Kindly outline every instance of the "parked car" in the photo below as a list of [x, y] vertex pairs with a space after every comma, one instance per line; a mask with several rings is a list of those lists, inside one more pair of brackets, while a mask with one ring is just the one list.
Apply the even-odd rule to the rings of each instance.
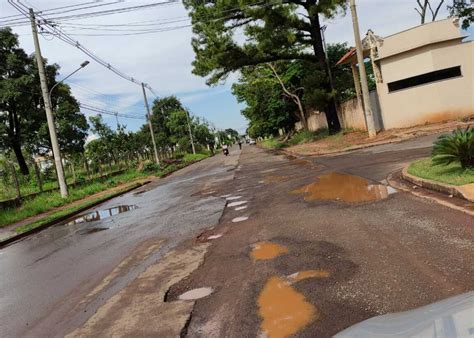
[[441, 337], [447, 337], [451, 338], [472, 336], [474, 329], [474, 292], [470, 292], [456, 296], [409, 311], [378, 316], [371, 318], [346, 329], [333, 337], [338, 338], [348, 338], [361, 337], [368, 338], [383, 337], [387, 338], [416, 337], [430, 338]]
[[256, 143], [257, 142], [253, 139], [250, 139], [249, 142], [250, 145], [255, 145]]

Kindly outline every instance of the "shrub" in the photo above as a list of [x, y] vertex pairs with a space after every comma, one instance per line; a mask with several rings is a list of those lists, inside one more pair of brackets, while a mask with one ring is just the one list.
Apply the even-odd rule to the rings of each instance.
[[474, 129], [467, 127], [469, 128], [455, 130], [451, 135], [441, 135], [434, 144], [432, 154], [432, 159], [434, 164], [439, 165], [439, 164], [446, 165], [457, 162], [460, 164], [463, 169], [472, 168], [474, 167]]
[[144, 164], [142, 171], [145, 172], [149, 173], [158, 171], [160, 168], [157, 164], [152, 162], [149, 162]]

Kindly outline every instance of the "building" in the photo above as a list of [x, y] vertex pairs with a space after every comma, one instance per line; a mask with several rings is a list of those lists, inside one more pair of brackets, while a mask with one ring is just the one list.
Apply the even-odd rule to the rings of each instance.
[[[383, 129], [401, 128], [462, 118], [474, 115], [474, 41], [462, 42], [467, 37], [462, 35], [458, 21], [451, 18], [422, 25], [382, 38], [369, 31], [363, 41], [364, 55], [372, 60], [376, 82], [376, 91], [370, 93], [376, 128]], [[362, 107], [356, 52], [353, 48], [337, 64], [350, 63], [354, 74], [357, 98], [341, 104], [339, 114], [342, 126], [346, 128], [366, 129], [365, 119]], [[320, 117], [311, 116], [309, 120], [313, 130], [324, 126]], [[311, 119], [319, 122], [312, 123]]]

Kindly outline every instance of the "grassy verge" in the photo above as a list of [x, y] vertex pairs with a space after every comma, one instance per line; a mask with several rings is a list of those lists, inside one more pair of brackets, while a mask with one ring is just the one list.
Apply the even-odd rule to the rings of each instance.
[[129, 182], [138, 178], [147, 176], [148, 174], [134, 171], [130, 171], [100, 182], [95, 182], [91, 184], [75, 188], [69, 189], [69, 196], [66, 198], [62, 198], [59, 192], [51, 192], [42, 194], [30, 200], [24, 201], [21, 207], [2, 210], [0, 214], [0, 227], [17, 222], [24, 219], [53, 209], [73, 202], [94, 194], [114, 187], [120, 184]]
[[287, 146], [287, 144], [280, 141], [276, 138], [272, 138], [274, 137], [266, 139], [260, 143], [261, 146], [268, 149], [279, 149], [283, 148]]
[[122, 191], [126, 191], [129, 187], [116, 191], [112, 193], [101, 196], [94, 199], [88, 200], [83, 203], [66, 208], [59, 211], [51, 214], [35, 222], [24, 225], [19, 227], [14, 230], [19, 234], [26, 232], [41, 226], [46, 223], [54, 221], [64, 216], [77, 211], [83, 208], [86, 208], [102, 201], [106, 200], [110, 197]]
[[329, 137], [328, 129], [320, 129], [316, 131], [300, 131], [293, 135], [288, 141], [284, 142], [274, 137], [266, 139], [259, 144], [268, 149], [281, 149], [287, 147], [314, 141], [325, 138]]
[[[160, 177], [167, 175], [186, 166], [210, 156], [208, 153], [199, 153], [197, 154], [186, 154], [180, 162], [166, 165], [159, 168], [152, 167], [153, 170], [143, 171], [130, 170], [122, 174], [75, 188], [69, 188], [69, 197], [64, 199], [60, 196], [59, 192], [50, 192], [41, 194], [30, 200], [25, 200], [21, 206], [17, 208], [5, 209], [0, 212], [0, 228], [5, 226], [22, 220], [51, 210], [58, 207], [64, 206], [87, 197], [96, 193], [110, 189], [124, 183], [128, 183], [134, 180], [148, 176], [153, 175]], [[100, 199], [104, 199], [116, 192], [98, 197], [95, 199], [86, 201], [82, 204], [72, 206], [59, 211], [37, 222], [21, 227], [19, 231], [23, 232], [41, 225], [47, 222], [79, 209], [87, 205], [87, 203], [93, 204]]]
[[449, 165], [434, 165], [430, 158], [412, 162], [408, 168], [408, 173], [418, 177], [449, 184], [456, 185], [462, 185], [472, 183], [474, 183], [474, 170], [462, 169], [459, 164], [453, 163]]

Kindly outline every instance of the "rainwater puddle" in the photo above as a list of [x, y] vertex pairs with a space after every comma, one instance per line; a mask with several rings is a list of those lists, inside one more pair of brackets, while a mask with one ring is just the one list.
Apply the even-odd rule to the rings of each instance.
[[122, 205], [103, 210], [97, 210], [87, 214], [79, 216], [68, 222], [62, 225], [73, 225], [87, 222], [91, 222], [100, 220], [111, 217], [118, 214], [126, 212], [132, 210], [137, 209], [137, 206], [133, 205]]
[[387, 198], [389, 194], [396, 192], [396, 190], [382, 184], [372, 184], [371, 182], [364, 178], [357, 176], [334, 172], [325, 175], [319, 176], [315, 182], [293, 191], [295, 193], [304, 193], [306, 201], [319, 200], [335, 200], [350, 203], [359, 203], [380, 200]]
[[248, 207], [246, 206], [240, 206], [242, 207], [238, 207], [233, 210], [236, 210], [237, 211], [246, 209]]
[[284, 246], [275, 243], [265, 242], [259, 242], [254, 245], [252, 250], [251, 255], [254, 260], [267, 260], [272, 259], [282, 254], [288, 253], [288, 248]]
[[247, 216], [243, 216], [241, 217], [237, 217], [233, 219], [232, 220], [233, 223], [242, 222], [242, 221], [246, 221], [248, 218]]
[[227, 206], [230, 207], [240, 206], [241, 205], [247, 203], [247, 201], [236, 201], [238, 202], [233, 202], [228, 204]]
[[261, 325], [261, 329], [266, 336], [270, 338], [280, 338], [289, 336], [296, 333], [319, 317], [319, 313], [315, 306], [314, 306], [305, 299], [304, 295], [296, 291], [287, 281], [282, 278], [273, 276], [269, 279], [265, 285], [258, 298], [259, 314], [263, 320]]
[[197, 288], [186, 292], [182, 294], [178, 297], [178, 299], [183, 300], [194, 300], [198, 299], [203, 298], [212, 294], [213, 290], [212, 288], [208, 287], [204, 287], [200, 288]]

